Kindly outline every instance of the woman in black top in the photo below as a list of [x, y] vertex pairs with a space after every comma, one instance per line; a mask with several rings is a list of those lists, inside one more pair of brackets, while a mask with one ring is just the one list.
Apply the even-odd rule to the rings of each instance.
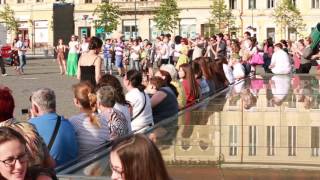
[[94, 87], [100, 78], [101, 74], [100, 70], [101, 68], [102, 58], [98, 55], [101, 50], [102, 44], [103, 44], [102, 40], [94, 36], [90, 38], [89, 45], [89, 52], [82, 54], [79, 60], [78, 65], [78, 71], [77, 78], [81, 81], [89, 81]]

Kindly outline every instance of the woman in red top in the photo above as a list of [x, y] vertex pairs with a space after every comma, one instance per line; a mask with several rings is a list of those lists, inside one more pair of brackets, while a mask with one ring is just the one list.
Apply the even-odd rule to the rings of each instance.
[[178, 73], [185, 91], [187, 101], [186, 105], [187, 107], [191, 105], [195, 102], [196, 99], [200, 98], [200, 89], [198, 84], [196, 81], [194, 73], [191, 67], [191, 65], [185, 63], [185, 64], [180, 65]]

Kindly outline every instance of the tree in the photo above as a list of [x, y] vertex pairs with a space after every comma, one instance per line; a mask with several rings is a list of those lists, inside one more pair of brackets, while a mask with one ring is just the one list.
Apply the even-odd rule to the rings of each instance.
[[210, 23], [214, 24], [215, 25], [214, 32], [215, 33], [223, 32], [227, 30], [229, 31], [230, 28], [234, 26], [235, 23], [234, 20], [235, 19], [230, 9], [228, 9], [224, 2], [224, 0], [213, 0], [213, 3], [211, 7], [211, 17]]
[[108, 2], [108, 1], [104, 1], [96, 7], [93, 13], [93, 15], [98, 15], [99, 19], [95, 21], [95, 27], [98, 28], [103, 27], [106, 33], [107, 32], [111, 32], [117, 29], [117, 25], [119, 24], [120, 14], [119, 6], [114, 5]]
[[305, 28], [305, 24], [303, 23], [303, 19], [300, 12], [293, 3], [292, 0], [281, 0], [283, 1], [279, 2], [275, 9], [274, 8], [273, 17], [275, 18], [275, 22], [279, 27], [280, 25], [281, 35], [282, 37], [285, 32], [286, 32], [286, 28], [290, 28], [296, 31], [296, 33], [301, 34], [302, 32]]
[[155, 15], [154, 20], [156, 23], [156, 27], [162, 32], [172, 32], [177, 28], [179, 17], [180, 10], [178, 8], [176, 0], [163, 0], [160, 5], [160, 6], [157, 10]]
[[1, 18], [6, 25], [7, 31], [13, 31], [15, 33], [19, 32], [18, 31], [18, 23], [14, 16], [14, 12], [10, 7], [8, 4], [5, 4], [3, 11], [0, 11], [0, 20]]

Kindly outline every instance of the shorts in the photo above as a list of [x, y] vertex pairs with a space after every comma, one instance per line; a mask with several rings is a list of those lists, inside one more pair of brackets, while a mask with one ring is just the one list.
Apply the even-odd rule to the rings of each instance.
[[116, 55], [115, 58], [115, 66], [118, 68], [123, 68], [123, 62], [122, 61], [123, 57], [120, 55]]

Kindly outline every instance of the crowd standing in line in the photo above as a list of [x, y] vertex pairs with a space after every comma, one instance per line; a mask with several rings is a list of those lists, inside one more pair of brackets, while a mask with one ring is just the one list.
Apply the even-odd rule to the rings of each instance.
[[[167, 173], [160, 153], [152, 141], [143, 135], [129, 135], [151, 127], [167, 118], [178, 114], [179, 110], [190, 106], [232, 84], [242, 82], [245, 77], [255, 74], [258, 66], [263, 66], [266, 72], [276, 74], [309, 73], [310, 69], [320, 57], [319, 49], [310, 49], [311, 38], [307, 38], [289, 46], [287, 41], [283, 40], [273, 45], [272, 39], [267, 39], [261, 47], [249, 32], [245, 32], [243, 38], [231, 39], [229, 35], [220, 33], [207, 39], [199, 35], [194, 38], [188, 39], [177, 36], [172, 38], [170, 34], [159, 36], [154, 44], [146, 40], [139, 38], [125, 42], [121, 36], [115, 39], [106, 39], [105, 44], [97, 37], [83, 38], [81, 44], [77, 41], [75, 35], [71, 36], [71, 40], [67, 47], [60, 39], [57, 49], [60, 73], [70, 76], [76, 76], [81, 81], [73, 86], [74, 98], [74, 105], [79, 109], [79, 113], [67, 119], [56, 112], [56, 99], [54, 91], [48, 88], [42, 88], [34, 91], [30, 98], [31, 107], [30, 112], [30, 120], [26, 122], [19, 122], [13, 118], [14, 100], [9, 89], [4, 87], [0, 87], [0, 126], [0, 152], [6, 146], [11, 146], [21, 150], [6, 154], [0, 153], [1, 166], [18, 168], [17, 163], [21, 164], [21, 168], [16, 175], [23, 178], [29, 174], [29, 167], [25, 164], [30, 164], [31, 173], [34, 165], [39, 165], [43, 168], [52, 168], [66, 163], [80, 156], [85, 156], [92, 148], [111, 140], [115, 140], [116, 144], [112, 147], [111, 158], [112, 179], [170, 179]], [[25, 62], [25, 51], [19, 35], [19, 39], [16, 43], [20, 64], [17, 68], [22, 75]], [[240, 97], [251, 100], [245, 105], [248, 109], [255, 101], [251, 94], [243, 90]], [[10, 177], [10, 171], [0, 168], [0, 175]], [[67, 48], [69, 51], [66, 64], [63, 55]], [[117, 75], [113, 74], [113, 64], [118, 69]], [[132, 165], [136, 165], [142, 163], [139, 169], [134, 169]], [[136, 152], [143, 152], [141, 156], [136, 156]]]

